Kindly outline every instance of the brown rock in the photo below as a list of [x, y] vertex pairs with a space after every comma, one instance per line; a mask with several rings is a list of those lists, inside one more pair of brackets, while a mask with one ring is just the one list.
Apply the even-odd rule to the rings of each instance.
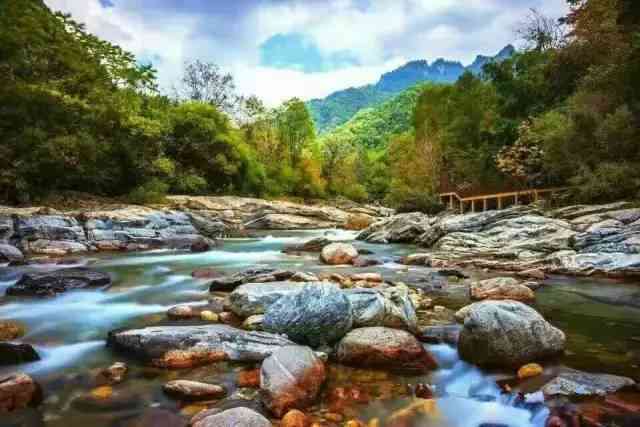
[[223, 398], [226, 393], [225, 389], [218, 385], [211, 384], [187, 380], [176, 380], [166, 383], [163, 387], [164, 392], [170, 395], [183, 400], [202, 400]]
[[239, 372], [237, 378], [237, 382], [239, 387], [255, 388], [260, 388], [260, 368], [248, 370], [243, 370]]
[[223, 274], [216, 270], [212, 268], [199, 268], [201, 269], [197, 269], [192, 272], [192, 277], [196, 278], [200, 278], [209, 279], [221, 277], [223, 276]]
[[546, 275], [544, 271], [540, 269], [529, 269], [527, 270], [521, 271], [516, 274], [520, 277], [534, 279], [540, 280], [544, 280], [546, 279]]
[[124, 376], [127, 374], [128, 368], [126, 364], [122, 362], [117, 362], [112, 365], [99, 371], [96, 377], [96, 383], [103, 385], [112, 385], [120, 383], [124, 380]]
[[21, 373], [17, 373], [0, 379], [0, 412], [9, 412], [20, 409], [39, 403], [42, 398], [42, 393], [38, 384], [28, 375]]
[[504, 300], [527, 301], [535, 300], [535, 293], [529, 288], [521, 284], [515, 279], [508, 277], [497, 277], [499, 278], [488, 279], [472, 284], [470, 290], [472, 299], [477, 300], [483, 300], [487, 299], [494, 300]]
[[422, 399], [412, 403], [408, 406], [393, 413], [387, 420], [385, 424], [386, 427], [409, 427], [415, 424], [416, 420], [420, 418], [425, 418], [433, 420], [438, 418], [440, 415], [437, 406], [436, 401], [432, 399], [422, 400]]
[[331, 422], [341, 423], [344, 418], [342, 414], [329, 412], [324, 415], [324, 417], [325, 419]]
[[352, 245], [343, 243], [333, 243], [323, 248], [319, 259], [326, 264], [331, 265], [340, 265], [351, 264], [355, 258], [359, 255], [357, 250]]
[[24, 335], [25, 331], [24, 327], [16, 322], [10, 321], [0, 321], [0, 341], [10, 341], [19, 338]]
[[359, 273], [355, 274], [351, 274], [350, 279], [353, 281], [361, 281], [377, 283], [382, 283], [383, 281], [382, 275], [378, 273]]
[[281, 420], [280, 427], [309, 427], [310, 422], [307, 416], [302, 412], [294, 409], [287, 412], [285, 416]]
[[432, 399], [433, 397], [433, 392], [430, 386], [426, 384], [420, 383], [418, 383], [415, 388], [414, 393], [416, 397], [424, 399]]
[[520, 368], [517, 373], [518, 378], [522, 380], [523, 379], [534, 377], [543, 374], [543, 368], [539, 364], [533, 363], [529, 364], [525, 365]]

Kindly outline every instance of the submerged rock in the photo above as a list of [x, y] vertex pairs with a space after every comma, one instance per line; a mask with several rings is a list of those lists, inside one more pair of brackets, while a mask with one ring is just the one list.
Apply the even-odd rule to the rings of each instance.
[[350, 264], [357, 258], [359, 254], [356, 248], [350, 244], [340, 243], [333, 243], [324, 247], [323, 247], [320, 258], [323, 263], [330, 265], [341, 265]]
[[437, 364], [434, 358], [427, 352], [419, 341], [412, 335], [405, 331], [381, 327], [356, 328], [350, 332], [341, 340], [336, 348], [336, 357], [338, 362], [348, 365], [367, 368], [378, 368], [409, 373], [425, 373], [436, 368]]
[[29, 344], [23, 344], [8, 342], [0, 342], [0, 365], [12, 365], [31, 362], [41, 360], [35, 349]]
[[486, 299], [493, 300], [506, 300], [529, 301], [535, 300], [535, 294], [530, 288], [522, 284], [516, 279], [509, 277], [498, 277], [473, 283], [470, 288], [470, 294], [472, 299], [477, 300], [482, 300]]
[[18, 282], [11, 286], [6, 291], [6, 295], [15, 296], [52, 297], [60, 293], [78, 289], [93, 288], [104, 289], [111, 285], [111, 279], [108, 274], [86, 268], [70, 268], [68, 269], [60, 269], [42, 273], [38, 272], [30, 273], [25, 273]]
[[20, 324], [13, 321], [0, 321], [0, 341], [10, 341], [19, 338], [25, 334], [25, 330], [24, 326]]
[[191, 423], [192, 427], [271, 427], [272, 423], [267, 418], [251, 409], [244, 407], [237, 407], [228, 410], [212, 413], [205, 417], [199, 417], [196, 421], [192, 420]]
[[559, 354], [564, 350], [565, 336], [563, 332], [550, 324], [536, 311], [532, 308], [519, 302], [507, 301], [484, 301], [465, 307], [456, 313], [456, 318], [463, 319], [463, 328], [461, 332], [458, 347], [460, 354], [463, 359], [480, 366], [515, 367]]
[[166, 368], [184, 368], [221, 361], [260, 361], [267, 357], [276, 349], [293, 343], [285, 338], [277, 335], [261, 332], [244, 331], [227, 325], [214, 324], [212, 325], [177, 326], [162, 326], [139, 329], [110, 332], [107, 341], [107, 345], [116, 350], [124, 352], [150, 363], [155, 366]]
[[546, 396], [562, 395], [574, 397], [579, 396], [603, 396], [617, 391], [626, 387], [630, 387], [635, 385], [635, 381], [629, 378], [606, 374], [593, 374], [574, 370], [570, 370], [562, 373], [542, 387], [542, 391]]
[[306, 284], [297, 292], [281, 297], [266, 309], [263, 326], [266, 331], [287, 335], [291, 339], [297, 343], [315, 347], [334, 343], [347, 333], [352, 327], [353, 321], [352, 308], [349, 300], [345, 294], [334, 285], [323, 283]]
[[205, 383], [196, 381], [184, 380], [175, 380], [167, 382], [163, 387], [164, 392], [179, 399], [186, 400], [198, 400], [217, 399], [223, 397], [226, 393], [225, 389], [218, 385]]
[[286, 414], [291, 409], [303, 409], [313, 404], [326, 377], [324, 364], [309, 347], [297, 346], [290, 346], [281, 348], [273, 352], [271, 356], [264, 360], [261, 369], [261, 391], [264, 403], [271, 412], [279, 418]]
[[96, 382], [100, 385], [112, 385], [121, 383], [124, 379], [128, 371], [128, 367], [125, 363], [121, 362], [117, 362], [106, 368], [102, 369], [97, 373], [96, 378]]
[[28, 375], [21, 373], [17, 373], [12, 375], [0, 378], [0, 413], [5, 412], [10, 412], [28, 407], [39, 403], [42, 398], [42, 392], [40, 386]]

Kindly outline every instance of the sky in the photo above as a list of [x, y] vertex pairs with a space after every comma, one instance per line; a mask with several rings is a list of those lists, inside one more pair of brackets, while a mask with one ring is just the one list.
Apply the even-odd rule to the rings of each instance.
[[514, 32], [532, 7], [549, 16], [560, 17], [567, 12], [566, 0], [44, 0], [51, 9], [71, 13], [76, 20], [85, 23], [89, 31], [134, 53], [140, 61], [153, 64], [158, 71], [160, 87], [166, 92], [179, 80], [185, 61], [197, 59], [215, 63], [234, 76], [238, 91], [244, 95], [256, 95], [272, 106], [295, 96], [305, 99], [321, 98], [337, 90], [376, 82], [381, 75], [411, 60], [425, 59], [431, 62], [441, 57], [470, 64], [477, 54], [493, 55], [510, 42], [517, 44]]

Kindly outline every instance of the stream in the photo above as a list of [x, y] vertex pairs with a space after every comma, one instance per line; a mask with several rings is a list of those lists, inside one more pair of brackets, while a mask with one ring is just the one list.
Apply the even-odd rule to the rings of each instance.
[[[109, 330], [167, 323], [166, 311], [176, 304], [206, 300], [209, 295], [206, 279], [193, 279], [190, 273], [196, 268], [209, 267], [226, 274], [259, 265], [314, 272], [329, 271], [352, 271], [346, 267], [321, 266], [315, 253], [302, 256], [281, 253], [285, 245], [302, 242], [322, 235], [340, 241], [354, 238], [355, 233], [337, 230], [266, 233], [254, 238], [224, 240], [222, 247], [209, 252], [197, 253], [162, 250], [140, 253], [104, 254], [76, 257], [73, 265], [88, 266], [111, 274], [113, 286], [106, 291], [80, 291], [63, 294], [54, 299], [0, 298], [0, 320], [17, 321], [25, 326], [27, 333], [21, 340], [34, 346], [41, 357], [40, 361], [15, 367], [0, 367], [0, 375], [20, 370], [33, 376], [43, 387], [45, 401], [39, 407], [11, 415], [0, 415], [0, 426], [105, 427], [152, 426], [137, 422], [147, 411], [164, 411], [186, 419], [204, 407], [172, 400], [162, 392], [162, 384], [173, 379], [194, 379], [223, 385], [231, 395], [251, 397], [251, 391], [237, 389], [236, 375], [247, 364], [223, 363], [177, 371], [150, 368], [105, 348], [105, 340]], [[426, 377], [410, 377], [381, 372], [330, 365], [328, 380], [319, 403], [308, 411], [320, 414], [335, 411], [334, 390], [357, 387], [365, 396], [340, 408], [346, 417], [357, 417], [364, 421], [376, 418], [385, 419], [395, 411], [412, 403], [407, 390], [419, 383], [431, 384], [436, 392], [438, 416], [418, 425], [449, 427], [543, 427], [549, 411], [535, 393], [528, 395], [526, 401], [502, 392], [497, 382], [515, 374], [511, 372], [485, 372], [459, 359], [456, 349], [446, 345], [429, 345], [429, 349], [441, 367]], [[555, 363], [586, 371], [625, 375], [640, 381], [640, 288], [637, 283], [599, 279], [551, 277], [537, 293], [536, 308], [545, 318], [565, 332], [568, 339], [566, 357]], [[356, 270], [381, 272], [386, 279], [411, 281], [412, 274], [421, 274], [427, 268], [399, 266], [394, 260], [417, 249], [409, 245], [374, 245], [357, 242], [356, 247], [369, 249], [383, 264]], [[92, 372], [123, 360], [129, 367], [126, 381], [114, 387], [118, 397], [104, 406], [87, 404], [83, 397], [93, 389]], [[0, 296], [25, 270], [57, 267], [44, 264], [21, 267], [0, 267]], [[443, 299], [442, 303], [454, 310], [468, 303], [464, 292]], [[474, 277], [484, 277], [489, 273], [469, 272]]]

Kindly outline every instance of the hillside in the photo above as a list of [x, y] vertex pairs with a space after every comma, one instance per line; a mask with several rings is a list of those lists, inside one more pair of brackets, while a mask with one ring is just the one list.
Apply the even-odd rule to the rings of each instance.
[[510, 57], [515, 51], [514, 46], [508, 45], [493, 57], [478, 55], [472, 64], [466, 67], [459, 62], [439, 59], [430, 64], [425, 60], [412, 61], [388, 73], [383, 74], [375, 85], [369, 85], [337, 91], [322, 99], [312, 99], [307, 104], [319, 133], [326, 133], [349, 121], [357, 112], [364, 108], [373, 107], [380, 104], [398, 94], [404, 90], [420, 82], [453, 83], [467, 70], [477, 74], [481, 72], [484, 64], [495, 59], [501, 60]]
[[418, 97], [426, 83], [420, 83], [415, 85], [377, 106], [363, 109], [358, 112], [346, 123], [323, 135], [322, 139], [336, 138], [349, 141], [357, 146], [364, 146], [370, 148], [379, 148], [386, 147], [390, 136], [412, 130], [412, 115]]

